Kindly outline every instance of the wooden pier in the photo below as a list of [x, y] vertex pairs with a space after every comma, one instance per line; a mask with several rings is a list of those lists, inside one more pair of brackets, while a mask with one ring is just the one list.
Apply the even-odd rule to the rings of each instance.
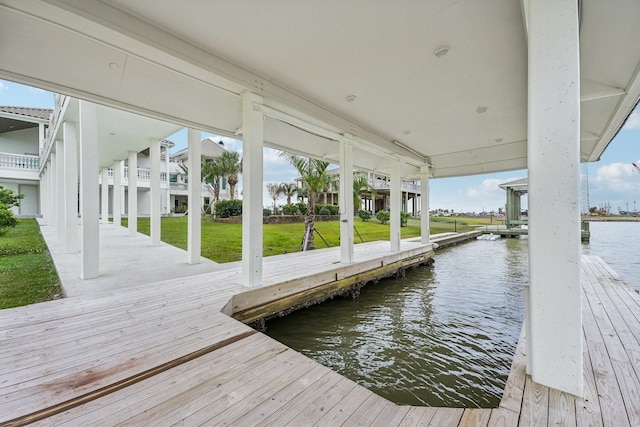
[[[624, 285], [598, 257], [583, 257], [585, 386], [584, 400], [533, 383], [525, 372], [526, 338], [520, 338], [503, 398], [498, 408], [471, 409], [398, 406], [223, 313], [234, 308], [247, 289], [240, 286], [239, 270], [232, 269], [160, 282], [92, 297], [76, 297], [0, 311], [0, 425], [70, 425], [74, 426], [127, 425], [352, 425], [405, 426], [426, 425], [449, 426], [609, 425], [622, 426], [640, 425], [640, 297]], [[367, 271], [372, 264], [382, 267], [431, 252], [431, 247], [403, 241], [403, 253], [391, 253], [387, 241], [356, 245], [356, 264], [339, 266], [339, 251], [325, 250], [264, 259], [265, 294], [276, 295], [295, 282], [308, 287], [326, 271], [336, 281]]]

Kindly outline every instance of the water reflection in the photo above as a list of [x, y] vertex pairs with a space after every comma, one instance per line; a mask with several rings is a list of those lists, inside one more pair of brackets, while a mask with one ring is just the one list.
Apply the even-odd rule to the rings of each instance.
[[396, 403], [414, 405], [474, 407], [494, 407], [499, 403], [510, 367], [523, 319], [523, 287], [527, 280], [527, 240], [504, 239], [496, 241], [473, 242], [442, 251], [436, 255], [434, 266], [408, 270], [405, 278], [384, 280], [377, 284], [364, 287], [357, 299], [337, 299], [267, 322], [267, 334]]

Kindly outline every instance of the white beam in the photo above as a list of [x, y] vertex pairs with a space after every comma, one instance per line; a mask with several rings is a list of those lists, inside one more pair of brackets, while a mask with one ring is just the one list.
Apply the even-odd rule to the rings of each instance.
[[429, 168], [426, 167], [421, 168], [420, 181], [421, 186], [420, 207], [421, 231], [421, 242], [427, 245], [430, 241], [430, 229], [429, 206]]
[[58, 222], [58, 205], [59, 201], [58, 194], [58, 183], [57, 158], [57, 152], [51, 152], [50, 157], [49, 173], [50, 179], [49, 185], [51, 197], [50, 198], [50, 218], [49, 225], [51, 226], [52, 230], [57, 232]]
[[262, 214], [263, 179], [263, 153], [264, 131], [262, 98], [256, 94], [245, 92], [242, 97], [243, 115], [243, 211], [242, 238], [242, 284], [249, 287], [259, 286], [262, 281], [262, 253], [263, 237]]
[[170, 216], [171, 212], [170, 193], [171, 189], [170, 174], [170, 157], [168, 144], [165, 148], [165, 162], [166, 180], [165, 201], [166, 199], [165, 210], [165, 214]]
[[115, 161], [113, 167], [113, 183], [113, 204], [112, 208], [113, 214], [113, 224], [119, 227], [121, 226], [122, 210], [123, 199], [122, 194], [122, 183], [123, 161]]
[[161, 205], [160, 172], [161, 157], [160, 150], [160, 140], [152, 140], [149, 148], [150, 166], [150, 224], [151, 246], [159, 246], [161, 241]]
[[130, 150], [128, 158], [128, 228], [130, 236], [137, 236], [137, 170], [137, 157], [138, 153]]
[[96, 278], [99, 274], [99, 208], [98, 185], [98, 138], [96, 104], [80, 100], [79, 105], [80, 141], [80, 177], [81, 189], [80, 194], [82, 225], [81, 250], [82, 259], [80, 275], [82, 279]]
[[109, 210], [109, 183], [108, 168], [104, 167], [101, 172], [101, 224], [108, 224], [109, 222], [108, 214]]
[[533, 381], [577, 396], [583, 396], [583, 362], [580, 272], [579, 152], [580, 100], [580, 76], [578, 3], [574, 0], [539, 0], [529, 2], [528, 15], [529, 28], [528, 81], [529, 259], [529, 300], [527, 348], [530, 353], [530, 370]]
[[402, 196], [401, 191], [401, 180], [399, 170], [399, 163], [395, 161], [391, 164], [390, 185], [390, 231], [391, 251], [399, 251], [400, 249], [401, 232], [400, 225], [401, 218], [400, 216]]
[[68, 122], [63, 122], [63, 129], [64, 153], [64, 179], [65, 183], [64, 190], [64, 203], [65, 229], [64, 233], [65, 247], [65, 253], [76, 253], [80, 250], [79, 246], [78, 231], [78, 180], [77, 129], [75, 124]]
[[188, 264], [199, 264], [201, 256], [201, 157], [201, 134], [199, 130], [189, 129], [188, 132], [188, 245]]
[[353, 148], [350, 143], [343, 141], [340, 144], [340, 195], [339, 199], [340, 209], [340, 234], [341, 262], [346, 263], [353, 263], [354, 257], [354, 207], [353, 184]]

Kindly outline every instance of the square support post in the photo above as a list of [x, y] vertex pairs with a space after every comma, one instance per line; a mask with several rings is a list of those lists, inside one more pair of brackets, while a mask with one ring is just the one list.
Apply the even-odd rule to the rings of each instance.
[[165, 174], [166, 179], [165, 202], [166, 200], [165, 207], [165, 214], [170, 216], [171, 212], [170, 193], [171, 192], [170, 171], [170, 160], [169, 147], [168, 144], [165, 148], [165, 166], [166, 176]]
[[429, 205], [429, 166], [422, 166], [420, 172], [420, 183], [421, 187], [420, 206], [421, 236], [421, 243], [426, 244], [430, 244], [430, 228]]
[[57, 152], [51, 152], [50, 157], [50, 179], [49, 183], [50, 193], [50, 220], [49, 225], [51, 226], [52, 230], [57, 232], [59, 208], [58, 207], [59, 203], [58, 186], [59, 178], [58, 180], [57, 161]]
[[104, 167], [101, 171], [101, 224], [108, 224], [109, 222], [109, 179], [108, 168]]
[[115, 161], [113, 167], [113, 202], [113, 224], [119, 227], [121, 226], [122, 210], [122, 204], [123, 200], [122, 195], [122, 183], [123, 161]]
[[160, 140], [152, 140], [150, 146], [149, 152], [150, 160], [150, 224], [151, 246], [159, 246], [161, 241], [161, 209], [160, 166], [161, 162], [160, 145]]
[[583, 366], [580, 265], [579, 161], [580, 147], [580, 72], [578, 4], [575, 0], [538, 0], [528, 2], [528, 164], [529, 186], [529, 308], [526, 313], [527, 331], [527, 349], [530, 354], [530, 370], [533, 381], [577, 396], [583, 396]]
[[264, 118], [262, 106], [263, 98], [250, 92], [246, 92], [242, 95], [243, 139], [243, 197], [242, 250], [242, 282], [244, 286], [251, 287], [259, 286], [262, 282], [262, 256], [263, 235], [262, 212], [263, 182], [263, 164]]
[[77, 143], [77, 129], [75, 124], [64, 121], [63, 126], [64, 154], [64, 207], [64, 229], [65, 253], [76, 253], [80, 250], [79, 246], [78, 223], [78, 166]]
[[390, 179], [390, 231], [391, 251], [396, 252], [400, 250], [401, 230], [401, 218], [400, 214], [402, 201], [401, 184], [401, 180], [399, 170], [399, 162], [395, 161], [392, 161]]
[[99, 214], [98, 175], [99, 171], [98, 162], [98, 140], [96, 104], [79, 100], [80, 153], [80, 198], [82, 223], [81, 230], [81, 252], [82, 258], [80, 275], [83, 280], [99, 277]]
[[354, 259], [354, 206], [353, 183], [353, 147], [348, 141], [340, 141], [340, 195], [339, 199], [340, 209], [340, 234], [341, 262], [346, 263], [353, 263]]
[[128, 158], [128, 228], [130, 236], [137, 236], [137, 230], [137, 173], [138, 169], [137, 164], [137, 157], [138, 153], [130, 150]]
[[201, 152], [201, 134], [199, 130], [189, 129], [188, 132], [188, 238], [187, 247], [189, 264], [199, 264], [201, 256]]
[[64, 155], [64, 145], [62, 140], [55, 140], [56, 150], [56, 172], [57, 176], [56, 180], [57, 184], [56, 192], [57, 202], [57, 222], [56, 227], [59, 241], [64, 239], [65, 219], [64, 190], [65, 186], [64, 177], [64, 164], [65, 160]]

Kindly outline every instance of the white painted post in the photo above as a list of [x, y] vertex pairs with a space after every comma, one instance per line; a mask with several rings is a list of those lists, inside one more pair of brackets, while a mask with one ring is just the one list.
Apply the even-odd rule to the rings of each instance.
[[64, 232], [65, 226], [65, 217], [64, 190], [65, 186], [64, 177], [64, 164], [65, 160], [64, 155], [64, 145], [62, 140], [55, 140], [56, 150], [56, 176], [57, 174], [56, 183], [56, 198], [57, 212], [56, 214], [57, 222], [56, 226], [58, 239], [63, 240], [65, 236]]
[[528, 159], [529, 181], [529, 277], [530, 285], [527, 348], [530, 355], [532, 381], [578, 396], [583, 396], [583, 366], [580, 267], [579, 156], [580, 122], [580, 76], [578, 2], [574, 0], [541, 0], [528, 2]]
[[50, 221], [49, 223], [53, 231], [57, 232], [58, 222], [58, 215], [59, 211], [58, 206], [59, 203], [58, 198], [58, 184], [57, 157], [57, 153], [52, 151], [50, 155], [50, 192], [51, 196], [50, 201]]
[[168, 144], [165, 148], [165, 163], [166, 179], [166, 183], [165, 200], [166, 198], [165, 212], [166, 216], [171, 214], [170, 192], [171, 190], [170, 184], [171, 186], [170, 179], [170, 159], [169, 148]]
[[341, 262], [346, 263], [353, 263], [354, 259], [354, 208], [353, 185], [353, 149], [351, 143], [344, 141], [340, 141], [340, 193], [339, 199], [340, 211], [340, 234]]
[[65, 253], [77, 253], [80, 249], [79, 244], [78, 221], [78, 165], [76, 124], [64, 122], [63, 127], [64, 153], [64, 207], [65, 226], [64, 224]]
[[243, 114], [243, 213], [242, 238], [242, 282], [244, 286], [250, 287], [259, 286], [262, 281], [262, 254], [263, 236], [262, 213], [263, 183], [263, 153], [264, 131], [262, 103], [262, 97], [246, 91], [242, 96]]
[[128, 158], [128, 228], [130, 236], [137, 236], [137, 170], [137, 152], [131, 151], [130, 150]]
[[200, 130], [188, 129], [188, 264], [199, 264], [201, 256], [201, 152], [201, 135]]
[[104, 167], [101, 172], [101, 224], [108, 224], [109, 198], [109, 185], [108, 168]]
[[82, 225], [81, 247], [82, 257], [80, 277], [84, 279], [95, 278], [99, 276], [99, 208], [98, 185], [98, 140], [96, 104], [80, 100], [79, 105], [80, 147], [80, 182], [81, 188], [80, 193]]
[[401, 186], [401, 180], [399, 172], [399, 163], [396, 161], [392, 161], [390, 179], [390, 231], [391, 251], [400, 251], [401, 230], [400, 225], [401, 217], [400, 215], [402, 199]]
[[429, 166], [422, 166], [420, 172], [420, 181], [421, 191], [420, 202], [421, 236], [421, 243], [426, 244], [430, 243], [430, 229], [429, 206]]
[[113, 214], [113, 224], [119, 227], [121, 226], [122, 210], [122, 204], [123, 200], [122, 193], [122, 183], [123, 161], [115, 161], [113, 167], [113, 179], [114, 183], [113, 188], [113, 204], [112, 208]]
[[150, 164], [150, 224], [151, 246], [159, 246], [161, 241], [161, 212], [160, 165], [161, 161], [160, 146], [160, 140], [152, 140], [149, 148]]

